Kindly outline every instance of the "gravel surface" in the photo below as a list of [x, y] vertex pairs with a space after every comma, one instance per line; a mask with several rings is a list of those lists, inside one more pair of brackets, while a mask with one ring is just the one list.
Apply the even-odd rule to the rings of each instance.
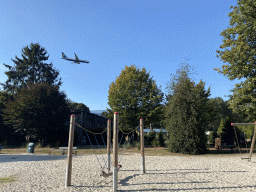
[[[122, 166], [118, 174], [118, 191], [125, 191], [194, 191], [199, 192], [204, 191], [219, 192], [256, 191], [256, 156], [252, 156], [252, 161], [245, 160], [241, 160], [241, 156], [237, 155], [215, 156], [208, 157], [202, 156], [145, 156], [146, 168], [146, 174], [141, 173], [141, 156], [137, 154], [124, 156], [120, 163]], [[112, 177], [103, 178], [100, 174], [100, 166], [96, 159], [95, 155], [81, 155], [73, 156], [72, 165], [72, 173], [71, 186], [65, 189], [65, 184], [67, 161], [67, 155], [58, 156], [54, 156], [38, 154], [26, 154], [12, 155], [0, 154], [0, 178], [12, 176], [16, 176], [17, 181], [8, 183], [0, 184], [0, 192], [21, 192], [54, 191], [58, 192], [93, 191], [98, 192], [102, 191], [107, 192], [113, 190]], [[104, 162], [101, 155], [97, 155], [103, 167]], [[242, 157], [246, 157], [245, 153]], [[106, 161], [106, 155], [104, 157]]]

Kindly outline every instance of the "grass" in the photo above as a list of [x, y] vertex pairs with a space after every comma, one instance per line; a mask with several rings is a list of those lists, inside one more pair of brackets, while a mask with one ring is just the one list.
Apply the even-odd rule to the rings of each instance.
[[[145, 147], [144, 150], [144, 154], [147, 156], [192, 156], [194, 155], [185, 154], [173, 153], [169, 152], [167, 147]], [[101, 149], [99, 149], [98, 146], [94, 146], [94, 149], [89, 145], [87, 146], [78, 146], [77, 153], [78, 154], [94, 154], [94, 150], [95, 152], [97, 154], [107, 154], [107, 149], [100, 145]], [[43, 147], [39, 144], [41, 143], [36, 143], [35, 146], [34, 153], [42, 154], [61, 155], [61, 150], [58, 149], [58, 147], [51, 147], [49, 144], [47, 147]], [[0, 151], [1, 153], [12, 154], [16, 154], [27, 153], [27, 148], [28, 144], [29, 143], [25, 144], [21, 147], [17, 148], [5, 148]], [[232, 155], [240, 154], [238, 151], [234, 150], [234, 153], [231, 153], [231, 150], [224, 150], [221, 152], [216, 151], [214, 148], [211, 148], [209, 153], [207, 154], [199, 155], [207, 157], [211, 156], [215, 156]], [[119, 148], [119, 154], [124, 154], [124, 150], [126, 154], [141, 154], [141, 150], [138, 150], [138, 145], [136, 146], [129, 145], [126, 149]], [[242, 149], [242, 153], [247, 153], [246, 149]]]
[[11, 177], [1, 178], [0, 179], [0, 185], [5, 184], [3, 183], [13, 182], [17, 181], [17, 178], [14, 176], [9, 176]]

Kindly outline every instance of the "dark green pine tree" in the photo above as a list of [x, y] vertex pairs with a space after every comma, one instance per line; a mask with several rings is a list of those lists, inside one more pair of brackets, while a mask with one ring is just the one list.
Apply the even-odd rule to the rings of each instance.
[[193, 82], [189, 79], [186, 71], [187, 67], [178, 72], [180, 75], [177, 83], [173, 82], [171, 87], [172, 91], [172, 95], [169, 99], [165, 109], [166, 127], [169, 133], [168, 147], [171, 152], [189, 154], [202, 154], [207, 152], [206, 146], [207, 138], [205, 132], [207, 126], [210, 121], [211, 123], [211, 115], [214, 111], [212, 107], [208, 105], [208, 101], [207, 97], [209, 96], [210, 88], [205, 93], [204, 87], [204, 83], [200, 82], [195, 87]]
[[30, 48], [27, 46], [22, 49], [22, 60], [15, 55], [16, 60], [11, 59], [15, 65], [14, 67], [4, 64], [2, 64], [10, 70], [4, 73], [9, 77], [5, 83], [6, 84], [0, 83], [7, 92], [11, 92], [12, 94], [16, 93], [20, 89], [26, 87], [27, 83], [30, 82], [36, 83], [41, 82], [48, 82], [51, 86], [58, 81], [57, 84], [60, 87], [62, 83], [60, 78], [59, 82], [57, 79], [59, 72], [53, 69], [51, 64], [44, 63], [44, 61], [48, 60], [49, 56], [46, 56], [47, 52], [44, 47], [43, 49], [38, 43], [35, 44], [31, 43]]
[[226, 144], [227, 130], [225, 127], [225, 123], [223, 118], [222, 117], [218, 130], [218, 135], [221, 139], [221, 144], [222, 146], [225, 142]]
[[[15, 56], [16, 60], [11, 59], [15, 65], [14, 67], [4, 64], [2, 64], [10, 70], [4, 73], [9, 77], [5, 83], [6, 84], [0, 83], [3, 87], [6, 92], [10, 94], [14, 97], [19, 92], [27, 87], [29, 82], [35, 85], [38, 83], [46, 83], [50, 86], [57, 86], [58, 88], [62, 85], [61, 78], [58, 81], [57, 79], [59, 72], [53, 69], [51, 64], [44, 63], [44, 61], [48, 60], [49, 56], [46, 56], [47, 53], [48, 52], [37, 43], [35, 44], [31, 43], [30, 47], [27, 46], [22, 49], [22, 59]], [[25, 119], [16, 119], [16, 125], [15, 123], [16, 129], [20, 130], [24, 129], [18, 122], [30, 122], [34, 124], [38, 122], [32, 122], [36, 118], [30, 118], [30, 120], [28, 116], [23, 115], [22, 118]], [[13, 117], [21, 117], [17, 114], [9, 114], [11, 119], [14, 121]], [[35, 114], [41, 114], [41, 112], [36, 110], [34, 107], [33, 112]], [[23, 102], [22, 107], [17, 104], [19, 107], [23, 108], [28, 104]], [[47, 101], [53, 105], [52, 107], [58, 104]], [[17, 98], [21, 97], [22, 94], [18, 94]], [[18, 109], [13, 112], [19, 113]], [[29, 108], [32, 106], [26, 106]], [[38, 129], [35, 126], [34, 129]], [[37, 110], [42, 110], [38, 108]], [[46, 119], [44, 122], [48, 121]], [[7, 124], [9, 122], [4, 122]]]

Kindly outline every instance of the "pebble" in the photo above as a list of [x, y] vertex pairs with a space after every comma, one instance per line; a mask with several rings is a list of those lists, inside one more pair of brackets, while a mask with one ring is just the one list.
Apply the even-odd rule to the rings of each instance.
[[[252, 161], [242, 160], [238, 155], [231, 155], [224, 156], [213, 156], [209, 157], [203, 156], [145, 156], [146, 172], [144, 175], [141, 170], [141, 155], [124, 155], [120, 163], [122, 167], [118, 173], [118, 190], [125, 191], [188, 191], [205, 192], [203, 191], [219, 192], [256, 191], [256, 182], [255, 178], [256, 166], [256, 156], [252, 155]], [[71, 186], [66, 188], [65, 184], [67, 161], [67, 155], [58, 156], [42, 155], [35, 154], [31, 155], [26, 154], [12, 155], [0, 154], [0, 178], [12, 176], [16, 176], [17, 181], [0, 184], [0, 192], [7, 192], [49, 191], [64, 192], [89, 191], [113, 191], [113, 177], [109, 177], [105, 178], [100, 175], [101, 171], [101, 167], [105, 165], [101, 155], [96, 156], [100, 159], [101, 166], [99, 165], [95, 155], [82, 155], [72, 156], [72, 169]], [[106, 161], [108, 155], [103, 155]]]

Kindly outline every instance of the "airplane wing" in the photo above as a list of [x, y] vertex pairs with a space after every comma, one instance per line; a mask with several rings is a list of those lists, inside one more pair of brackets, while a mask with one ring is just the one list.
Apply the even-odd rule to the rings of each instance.
[[79, 59], [75, 53], [74, 52], [75, 56], [75, 60], [79, 60]]

